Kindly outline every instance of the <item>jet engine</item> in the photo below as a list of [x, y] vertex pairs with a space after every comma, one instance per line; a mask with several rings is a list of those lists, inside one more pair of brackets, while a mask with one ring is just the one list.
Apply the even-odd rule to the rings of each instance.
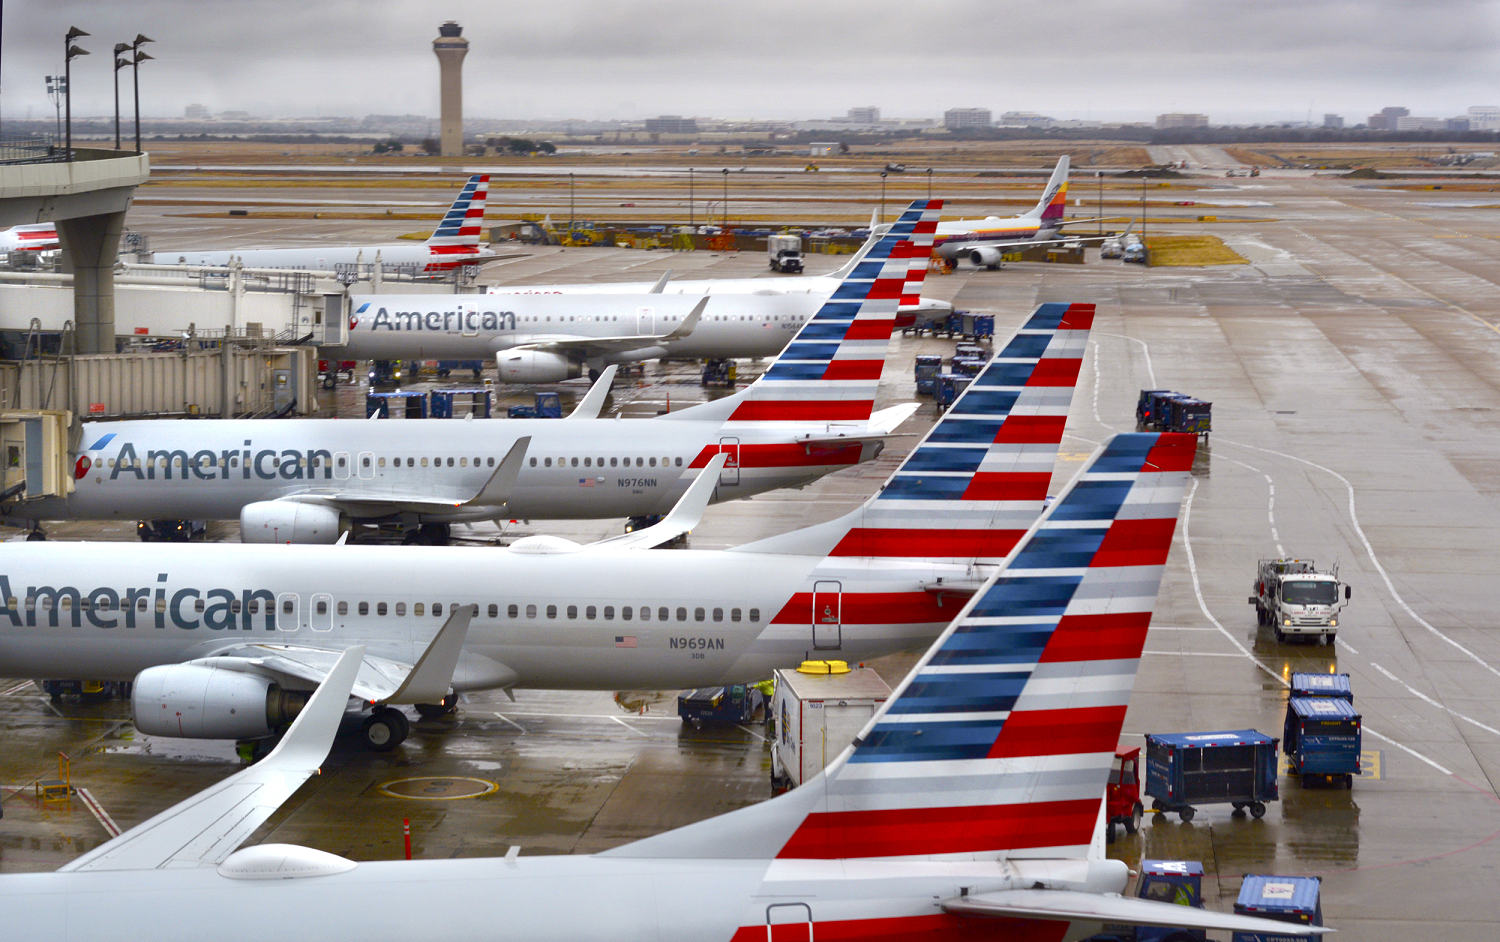
[[980, 246], [967, 251], [967, 258], [976, 266], [987, 267], [998, 266], [1002, 260], [1002, 253], [996, 248], [985, 246]]
[[136, 675], [132, 692], [132, 706], [136, 728], [147, 735], [210, 739], [251, 739], [273, 735], [285, 729], [310, 696], [310, 692], [284, 691], [277, 683], [262, 675], [195, 664], [150, 667]]
[[240, 515], [241, 541], [245, 543], [307, 543], [334, 544], [341, 534], [341, 522], [338, 510], [326, 506], [291, 500], [271, 500], [250, 503], [243, 507]]
[[563, 355], [548, 352], [527, 350], [502, 351], [496, 356], [500, 381], [512, 383], [549, 383], [582, 376], [581, 364], [571, 361]]

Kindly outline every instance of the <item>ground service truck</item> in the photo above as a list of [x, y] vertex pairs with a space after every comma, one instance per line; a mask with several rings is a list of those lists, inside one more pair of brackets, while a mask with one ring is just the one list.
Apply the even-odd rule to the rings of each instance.
[[802, 241], [800, 236], [789, 234], [774, 234], [767, 237], [769, 266], [771, 270], [786, 273], [793, 272], [798, 273], [803, 272]]
[[1279, 558], [1259, 560], [1256, 579], [1248, 602], [1256, 607], [1258, 624], [1272, 626], [1277, 640], [1282, 641], [1289, 637], [1313, 637], [1326, 645], [1334, 640], [1338, 626], [1338, 614], [1352, 595], [1351, 587], [1339, 581], [1336, 568], [1330, 571], [1319, 571], [1312, 560]]
[[779, 794], [813, 777], [850, 745], [891, 692], [889, 687], [872, 668], [861, 667], [851, 670], [845, 662], [836, 661], [806, 661], [797, 670], [781, 669], [774, 671], [772, 767], [771, 776], [773, 793]]

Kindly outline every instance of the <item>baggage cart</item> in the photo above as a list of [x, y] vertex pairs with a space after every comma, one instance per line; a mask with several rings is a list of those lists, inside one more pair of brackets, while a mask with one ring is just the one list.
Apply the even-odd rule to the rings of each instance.
[[733, 684], [722, 686], [699, 688], [683, 692], [678, 697], [678, 713], [683, 723], [698, 728], [708, 725], [735, 725], [750, 721], [763, 704], [763, 695], [757, 686], [743, 684]]
[[[1320, 877], [1246, 875], [1234, 907], [1236, 914], [1287, 922], [1299, 927], [1323, 926], [1320, 902]], [[1233, 932], [1231, 942], [1305, 942], [1310, 936], [1294, 934], [1294, 930], [1285, 935], [1254, 932]]]
[[1353, 780], [1360, 772], [1361, 718], [1350, 701], [1336, 697], [1291, 697], [1288, 702], [1283, 731], [1282, 748], [1288, 759], [1291, 773], [1301, 776], [1302, 786], [1307, 787], [1321, 782], [1351, 789]]
[[942, 356], [934, 354], [925, 354], [915, 356], [914, 373], [917, 393], [921, 395], [934, 395], [936, 391], [936, 382], [942, 367]]
[[1331, 697], [1353, 701], [1353, 697], [1349, 674], [1345, 673], [1330, 674], [1326, 673], [1294, 672], [1291, 676], [1290, 696], [1294, 698], [1301, 697]]
[[1182, 822], [1192, 821], [1198, 804], [1229, 803], [1237, 817], [1247, 809], [1257, 820], [1265, 814], [1265, 803], [1278, 799], [1276, 739], [1252, 729], [1168, 734], [1147, 734], [1146, 739], [1146, 794], [1153, 799], [1153, 812], [1176, 812]]

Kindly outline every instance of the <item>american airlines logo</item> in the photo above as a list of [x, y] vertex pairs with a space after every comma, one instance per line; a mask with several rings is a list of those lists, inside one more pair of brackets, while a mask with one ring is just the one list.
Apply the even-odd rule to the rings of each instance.
[[[142, 461], [133, 443], [123, 443], [109, 474], [111, 482], [123, 476], [133, 476], [135, 480], [244, 480], [296, 480], [331, 479], [334, 468], [334, 455], [325, 449], [294, 450], [255, 449], [248, 438], [239, 450], [226, 449], [218, 451], [203, 449], [191, 453], [184, 449], [148, 449]], [[340, 457], [345, 464], [343, 476], [347, 476], [347, 457]]]
[[28, 586], [23, 597], [14, 596], [8, 577], [0, 574], [0, 620], [7, 620], [12, 628], [37, 627], [39, 618], [49, 627], [82, 627], [85, 621], [92, 627], [133, 629], [139, 627], [222, 630], [253, 630], [253, 619], [258, 613], [266, 630], [275, 630], [275, 596], [269, 589], [183, 588], [168, 593], [166, 573], [159, 573], [154, 587], [97, 587], [87, 590], [69, 586]]
[[365, 316], [370, 305], [368, 301], [356, 310], [357, 323], [366, 324], [371, 331], [461, 331], [476, 332], [480, 331], [515, 330], [517, 316], [514, 311], [468, 310], [464, 309], [391, 311], [382, 306], [369, 317]]

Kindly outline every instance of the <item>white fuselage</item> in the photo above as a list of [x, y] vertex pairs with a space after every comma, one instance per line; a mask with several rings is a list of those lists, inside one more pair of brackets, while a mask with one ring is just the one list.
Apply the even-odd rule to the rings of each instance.
[[[627, 942], [758, 942], [765, 939], [1060, 938], [1032, 924], [943, 914], [936, 901], [1017, 886], [1015, 872], [1005, 861], [775, 861], [734, 859], [735, 847], [725, 846], [723, 859], [661, 859], [606, 855], [363, 862], [345, 872], [289, 879], [232, 879], [210, 869], [0, 875], [0, 899], [13, 937], [88, 942], [110, 937], [175, 942], [351, 939], [367, 942], [405, 942], [425, 938], [481, 939], [494, 937], [500, 926], [506, 939], [542, 942], [605, 939]], [[1124, 889], [1125, 868], [1098, 868], [1099, 893]], [[1028, 863], [1028, 871], [1070, 874], [1091, 869], [1083, 862]], [[1061, 938], [1076, 939], [1098, 930], [1098, 924], [1075, 922]], [[783, 927], [770, 934], [768, 919]]]
[[606, 363], [674, 356], [697, 358], [762, 357], [778, 354], [826, 299], [826, 295], [713, 295], [696, 326], [686, 336], [659, 344], [649, 339], [670, 333], [682, 323], [702, 296], [677, 295], [599, 294], [580, 296], [557, 294], [418, 295], [354, 295], [347, 343], [341, 355], [352, 359], [450, 358], [455, 359], [487, 359], [497, 352], [524, 345], [609, 338], [643, 338], [637, 347], [620, 346], [616, 355], [579, 355]]
[[[808, 423], [796, 429], [751, 428], [724, 434], [722, 417], [695, 419], [651, 419], [481, 420], [140, 420], [84, 424], [72, 495], [10, 504], [10, 515], [23, 519], [237, 519], [246, 503], [320, 495], [348, 503], [363, 495], [372, 499], [414, 495], [464, 502], [481, 490], [514, 443], [524, 435], [532, 438], [521, 473], [506, 506], [433, 510], [423, 519], [453, 521], [499, 517], [587, 519], [667, 513], [716, 452], [727, 449], [731, 456], [714, 499], [726, 500], [805, 483], [874, 454], [879, 444], [824, 445], [810, 452], [795, 439], [811, 432], [837, 432], [838, 425]], [[386, 516], [380, 505], [371, 505], [369, 520]]]
[[418, 271], [438, 271], [451, 269], [467, 255], [479, 254], [482, 247], [448, 246], [440, 253], [424, 243], [356, 246], [311, 246], [302, 248], [196, 251], [164, 251], [152, 253], [151, 264], [169, 265], [224, 266], [237, 262], [247, 268], [259, 268], [331, 271], [337, 265], [363, 264], [372, 265], [379, 259], [381, 266], [418, 265]]
[[330, 650], [365, 644], [369, 654], [414, 664], [456, 605], [478, 605], [452, 684], [457, 691], [502, 686], [595, 689], [671, 689], [760, 679], [811, 656], [862, 660], [931, 641], [952, 615], [923, 585], [969, 576], [964, 566], [909, 559], [830, 558], [744, 551], [585, 549], [543, 538], [505, 550], [489, 548], [208, 544], [0, 543], [0, 676], [128, 680], [147, 667], [178, 663], [254, 644], [295, 644]]

